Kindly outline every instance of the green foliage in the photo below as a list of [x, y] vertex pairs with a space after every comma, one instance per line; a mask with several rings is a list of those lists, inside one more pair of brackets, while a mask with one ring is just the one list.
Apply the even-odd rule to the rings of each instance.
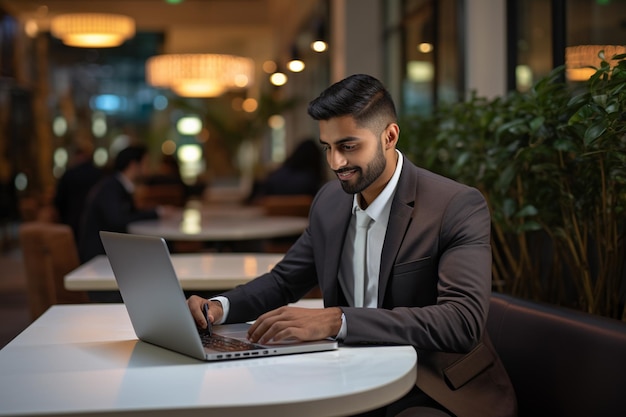
[[625, 275], [626, 260], [626, 55], [614, 56], [610, 63], [600, 54], [603, 61], [589, 81], [575, 88], [563, 82], [564, 68], [558, 68], [541, 80], [527, 93], [512, 92], [505, 97], [489, 100], [472, 95], [466, 102], [441, 105], [432, 116], [410, 115], [401, 121], [401, 150], [418, 165], [481, 189], [492, 211], [494, 264], [493, 269], [494, 287], [500, 291], [533, 299], [572, 306], [592, 313], [625, 319], [624, 299], [620, 297]]

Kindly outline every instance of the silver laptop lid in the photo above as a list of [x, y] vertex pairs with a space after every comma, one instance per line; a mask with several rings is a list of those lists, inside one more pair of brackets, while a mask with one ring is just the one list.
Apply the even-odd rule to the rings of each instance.
[[157, 237], [133, 235], [101, 231], [100, 236], [116, 279], [123, 300], [128, 312], [133, 328], [139, 339], [201, 359], [205, 358], [204, 349], [200, 340], [197, 329], [187, 307], [185, 297], [173, 267], [165, 240]]

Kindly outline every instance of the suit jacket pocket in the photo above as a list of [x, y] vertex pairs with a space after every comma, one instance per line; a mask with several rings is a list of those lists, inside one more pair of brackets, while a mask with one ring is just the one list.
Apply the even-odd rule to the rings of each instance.
[[416, 272], [420, 270], [431, 266], [433, 262], [431, 257], [425, 257], [412, 261], [398, 264], [394, 265], [394, 276], [398, 276], [407, 273]]
[[436, 301], [437, 293], [436, 285], [437, 283], [436, 270], [432, 257], [428, 257], [409, 262], [394, 265], [392, 277], [387, 290], [386, 301], [390, 307], [406, 306], [411, 307], [419, 307], [432, 304]]
[[467, 354], [443, 370], [445, 380], [450, 387], [455, 390], [461, 387], [493, 364], [495, 359], [491, 351], [482, 342]]

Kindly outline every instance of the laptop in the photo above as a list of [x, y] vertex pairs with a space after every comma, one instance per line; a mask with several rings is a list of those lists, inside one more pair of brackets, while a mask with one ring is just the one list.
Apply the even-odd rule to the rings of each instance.
[[294, 342], [263, 345], [250, 343], [246, 339], [246, 334], [249, 324], [245, 323], [216, 326], [210, 334], [197, 328], [186, 303], [186, 299], [175, 272], [165, 240], [159, 237], [100, 231], [100, 236], [111, 266], [135, 333], [140, 340], [205, 361], [228, 360], [324, 351], [337, 349], [338, 343], [330, 339], [308, 342]]

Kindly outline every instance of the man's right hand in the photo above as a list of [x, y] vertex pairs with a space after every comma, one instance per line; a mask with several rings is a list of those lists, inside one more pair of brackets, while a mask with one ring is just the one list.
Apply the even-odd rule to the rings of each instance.
[[207, 304], [209, 305], [208, 318], [212, 324], [222, 319], [223, 313], [223, 309], [221, 303], [218, 301], [213, 301], [194, 295], [193, 295], [187, 299], [187, 304], [194, 320], [199, 329], [207, 329], [208, 325], [203, 312], [203, 306]]

